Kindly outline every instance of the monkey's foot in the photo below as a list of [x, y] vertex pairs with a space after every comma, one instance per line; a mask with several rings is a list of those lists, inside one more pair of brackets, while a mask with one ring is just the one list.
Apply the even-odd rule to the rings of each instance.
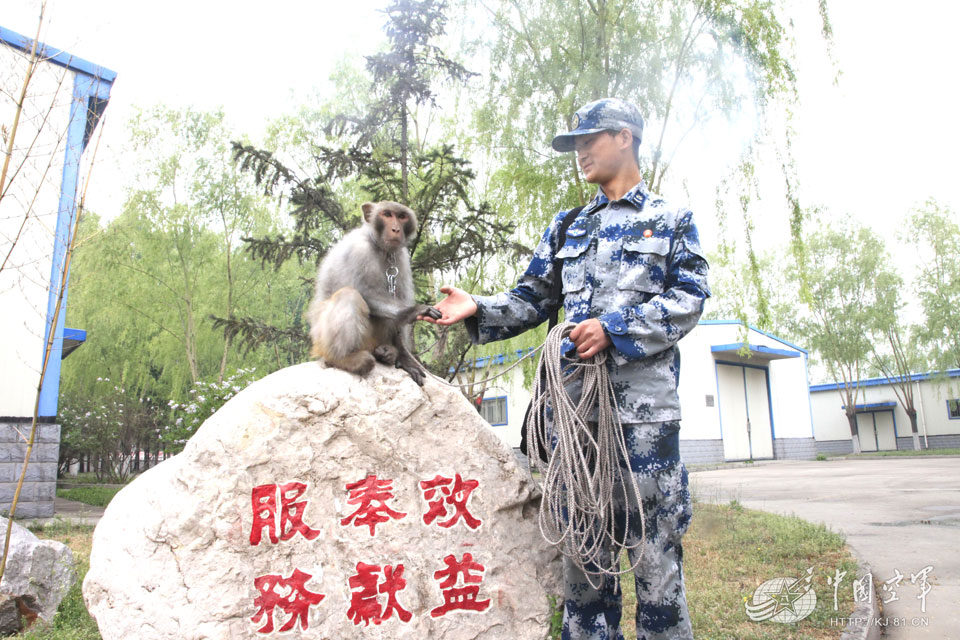
[[392, 345], [387, 344], [378, 346], [374, 349], [373, 354], [374, 358], [378, 361], [389, 366], [393, 365], [397, 362], [398, 350]]
[[425, 372], [414, 362], [397, 362], [396, 367], [402, 369], [408, 373], [415, 383], [422, 387], [425, 379]]

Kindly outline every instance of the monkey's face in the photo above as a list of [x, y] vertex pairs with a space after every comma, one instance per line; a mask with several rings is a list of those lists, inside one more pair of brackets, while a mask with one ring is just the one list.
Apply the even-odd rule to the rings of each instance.
[[406, 246], [413, 237], [417, 229], [417, 218], [411, 209], [397, 203], [384, 201], [376, 204], [366, 203], [363, 208], [365, 218], [368, 223], [372, 224], [379, 244], [385, 248], [394, 248]]

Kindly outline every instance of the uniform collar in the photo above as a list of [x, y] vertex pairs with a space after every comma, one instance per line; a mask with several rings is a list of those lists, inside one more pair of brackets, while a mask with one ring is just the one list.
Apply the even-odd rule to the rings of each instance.
[[[638, 183], [625, 194], [621, 199], [629, 202], [636, 206], [638, 210], [642, 210], [645, 202], [649, 196], [642, 179]], [[600, 187], [598, 187], [596, 196], [583, 208], [583, 213], [589, 214], [599, 210], [611, 203], [609, 199]]]

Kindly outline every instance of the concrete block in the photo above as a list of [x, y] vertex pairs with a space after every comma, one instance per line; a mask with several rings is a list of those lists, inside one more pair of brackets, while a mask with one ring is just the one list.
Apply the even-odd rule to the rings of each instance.
[[18, 477], [22, 465], [14, 462], [0, 462], [0, 483], [7, 482], [15, 482]]
[[[37, 483], [25, 481], [21, 490], [19, 500], [19, 504], [36, 501], [37, 497]], [[2, 502], [3, 508], [8, 510], [13, 498], [16, 487], [16, 483], [4, 483], [0, 485], [0, 494], [3, 497]]]
[[52, 482], [46, 482], [38, 483], [36, 497], [37, 501], [51, 501], [55, 499], [56, 493], [56, 481]]
[[31, 463], [52, 462], [58, 462], [59, 458], [59, 443], [44, 442], [35, 444], [31, 457]]
[[58, 424], [43, 424], [39, 426], [36, 441], [44, 443], [58, 443], [59, 445], [61, 434], [61, 426]]
[[44, 463], [32, 463], [28, 465], [25, 480], [28, 481], [56, 481], [57, 467], [57, 463], [42, 462]]
[[[53, 517], [54, 513], [54, 504], [52, 500], [48, 502], [30, 502], [18, 504], [17, 510], [15, 516], [16, 519], [27, 518], [40, 518]], [[4, 513], [8, 512], [9, 505], [5, 505], [2, 509]]]
[[25, 437], [29, 435], [29, 424], [13, 423], [0, 423], [0, 446], [4, 443], [14, 443], [23, 442], [24, 440], [21, 436], [21, 431]]

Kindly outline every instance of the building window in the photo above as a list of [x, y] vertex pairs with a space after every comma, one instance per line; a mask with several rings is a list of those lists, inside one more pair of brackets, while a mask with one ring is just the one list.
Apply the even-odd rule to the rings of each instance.
[[960, 419], [960, 399], [951, 399], [947, 401], [948, 411], [948, 415], [949, 419]]
[[507, 425], [507, 400], [506, 396], [492, 398], [485, 398], [482, 403], [480, 412], [482, 417], [493, 426], [498, 426]]

